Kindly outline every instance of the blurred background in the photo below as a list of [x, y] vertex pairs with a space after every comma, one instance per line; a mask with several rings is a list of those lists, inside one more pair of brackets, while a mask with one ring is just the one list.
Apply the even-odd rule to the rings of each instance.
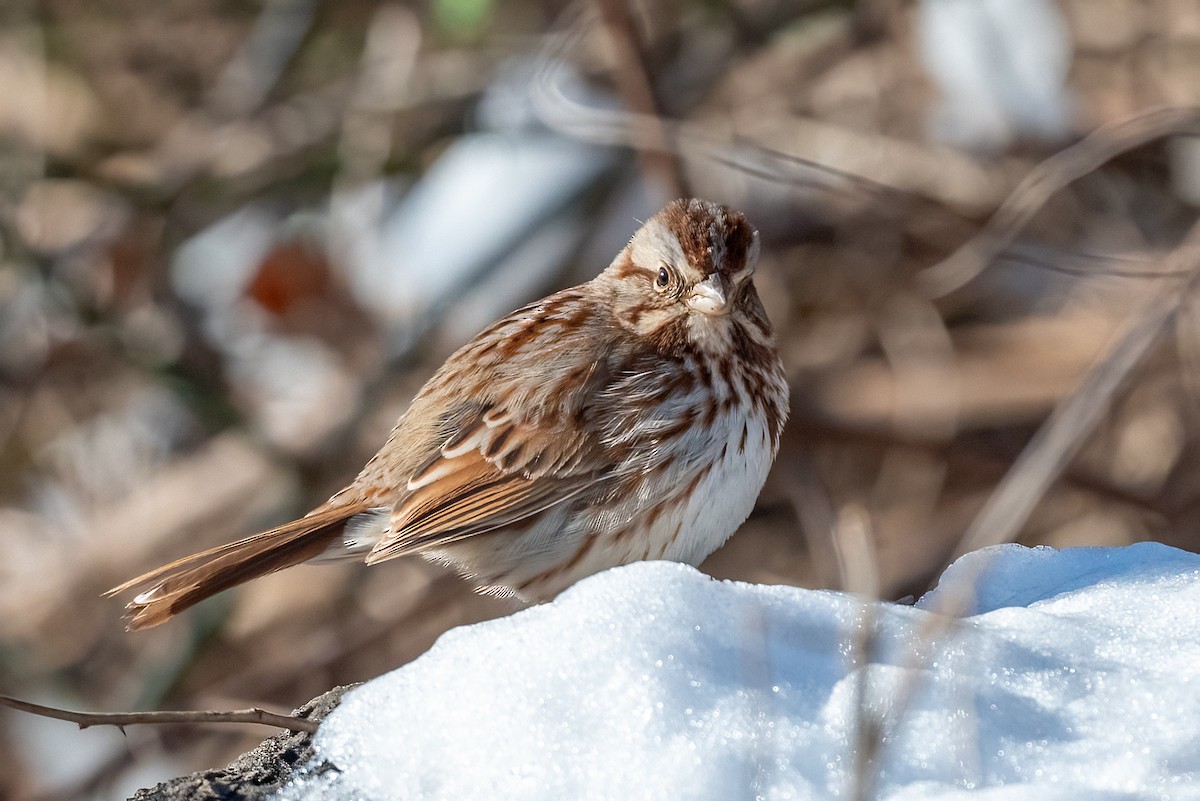
[[[1169, 257], [1195, 220], [1200, 187], [1200, 5], [1192, 0], [475, 0], [378, 1], [8, 0], [0, 11], [0, 693], [86, 710], [292, 708], [333, 686], [368, 679], [417, 657], [447, 628], [513, 611], [421, 560], [295, 568], [218, 597], [159, 629], [126, 635], [119, 603], [100, 592], [155, 565], [295, 517], [338, 490], [376, 450], [414, 392], [450, 352], [490, 321], [538, 295], [593, 277], [666, 199], [690, 193], [737, 206], [762, 230], [765, 249], [756, 281], [779, 334], [793, 397], [784, 446], [752, 519], [702, 567], [713, 576], [814, 587], [844, 587], [836, 520], [845, 508], [861, 510], [884, 598], [920, 594], [955, 554], [965, 531], [1033, 435], [1156, 293], [1181, 291], [1191, 265]], [[1080, 426], [1077, 455], [1009, 535], [1026, 544], [1119, 545], [1150, 538], [1193, 550], [1200, 546], [1200, 356], [1196, 315], [1185, 305], [1093, 425]], [[271, 732], [251, 726], [89, 729], [0, 710], [0, 798], [108, 799], [192, 770], [221, 766]], [[1016, 189], [998, 222], [984, 226]]]

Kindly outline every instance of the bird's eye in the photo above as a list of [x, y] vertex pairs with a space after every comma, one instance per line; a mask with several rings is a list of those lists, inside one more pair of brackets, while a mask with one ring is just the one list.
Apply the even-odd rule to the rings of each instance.
[[670, 283], [671, 278], [671, 274], [666, 266], [661, 266], [657, 274], [655, 281], [655, 287], [660, 290], [666, 289]]

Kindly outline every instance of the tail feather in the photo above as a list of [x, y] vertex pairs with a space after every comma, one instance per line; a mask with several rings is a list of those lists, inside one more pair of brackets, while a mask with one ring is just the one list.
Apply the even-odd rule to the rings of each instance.
[[130, 631], [159, 625], [181, 611], [219, 592], [250, 580], [309, 560], [321, 555], [341, 533], [349, 518], [365, 510], [366, 506], [353, 504], [317, 510], [305, 517], [237, 541], [188, 556], [146, 573], [107, 591], [104, 595], [109, 596], [135, 590], [140, 592], [125, 608]]

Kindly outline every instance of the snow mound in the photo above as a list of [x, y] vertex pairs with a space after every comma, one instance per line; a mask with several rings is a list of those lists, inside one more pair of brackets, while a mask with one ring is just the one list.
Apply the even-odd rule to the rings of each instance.
[[[286, 799], [693, 799], [814, 799], [849, 797], [856, 772], [857, 726], [865, 718], [889, 721], [872, 797], [886, 799], [1200, 799], [1200, 556], [1149, 543], [1116, 549], [1086, 548], [1061, 551], [1004, 546], [965, 556], [916, 607], [864, 603], [844, 593], [715, 581], [684, 565], [642, 562], [582, 581], [553, 603], [448, 633], [423, 658], [352, 691], [316, 734], [317, 757], [279, 797]], [[935, 650], [922, 645], [948, 587], [970, 581], [978, 586], [975, 610]], [[870, 624], [879, 632], [869, 663], [856, 666], [854, 642]]]

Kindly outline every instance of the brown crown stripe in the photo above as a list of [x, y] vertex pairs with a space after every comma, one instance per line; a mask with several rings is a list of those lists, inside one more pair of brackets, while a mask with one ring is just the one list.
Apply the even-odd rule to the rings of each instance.
[[[712, 205], [696, 199], [673, 201], [661, 213], [668, 228], [676, 235], [686, 258], [705, 275], [711, 272], [715, 266], [720, 267], [723, 274], [730, 274], [740, 270], [753, 240], [753, 230], [742, 214], [719, 205]], [[712, 256], [714, 249], [723, 246], [726, 251], [722, 265], [712, 265]]]

